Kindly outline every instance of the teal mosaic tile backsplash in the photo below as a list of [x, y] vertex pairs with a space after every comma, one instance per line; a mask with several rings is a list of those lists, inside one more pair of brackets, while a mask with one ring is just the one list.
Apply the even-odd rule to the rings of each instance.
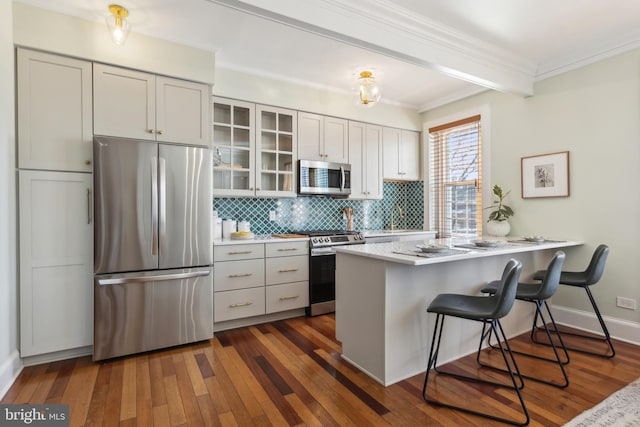
[[[396, 204], [402, 208], [404, 215], [399, 221], [394, 213], [394, 221], [396, 228], [423, 229], [423, 182], [416, 182], [384, 182], [383, 190], [384, 198], [380, 200], [354, 200], [319, 197], [304, 197], [271, 199], [249, 198], [213, 198], [213, 210], [218, 211], [218, 216], [224, 219], [245, 220], [251, 223], [251, 230], [256, 234], [268, 234], [317, 229], [346, 229], [346, 222], [343, 218], [342, 209], [350, 206], [353, 210], [353, 228], [357, 230], [389, 228], [390, 210]], [[276, 211], [276, 221], [269, 221], [269, 211]]]

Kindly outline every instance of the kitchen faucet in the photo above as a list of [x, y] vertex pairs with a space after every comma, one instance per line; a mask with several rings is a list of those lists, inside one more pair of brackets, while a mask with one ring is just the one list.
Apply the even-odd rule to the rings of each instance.
[[396, 206], [393, 206], [390, 212], [390, 230], [393, 231], [395, 227], [395, 225], [393, 219], [393, 214], [396, 209], [398, 212], [398, 219], [400, 219], [404, 217], [403, 214], [403, 212], [400, 206], [398, 205], [394, 205]]

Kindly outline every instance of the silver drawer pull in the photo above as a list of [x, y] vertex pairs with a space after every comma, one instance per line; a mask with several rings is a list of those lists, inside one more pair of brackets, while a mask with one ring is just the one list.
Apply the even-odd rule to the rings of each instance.
[[294, 296], [290, 296], [280, 297], [279, 299], [280, 301], [296, 299], [300, 296], [296, 295]]
[[298, 249], [296, 248], [281, 248], [276, 250], [280, 251], [295, 251]]
[[249, 301], [241, 303], [236, 303], [232, 304], [228, 307], [233, 308], [248, 306], [252, 305], [253, 303]]
[[290, 269], [281, 269], [277, 271], [281, 273], [290, 272], [294, 272], [299, 270], [296, 268], [292, 268]]
[[254, 273], [241, 273], [237, 274], [231, 274], [227, 277], [231, 278], [234, 278], [247, 277], [252, 275]]
[[226, 253], [229, 255], [235, 255], [246, 254], [250, 254], [254, 251], [233, 251]]

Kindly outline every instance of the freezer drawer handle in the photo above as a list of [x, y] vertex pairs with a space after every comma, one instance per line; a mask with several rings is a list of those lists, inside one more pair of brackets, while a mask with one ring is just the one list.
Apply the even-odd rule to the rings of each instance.
[[227, 277], [231, 278], [234, 278], [247, 277], [252, 275], [254, 273], [240, 273], [236, 274], [231, 274]]
[[232, 308], [236, 308], [240, 307], [249, 306], [253, 304], [252, 302], [248, 301], [247, 302], [239, 303], [235, 303], [230, 305], [229, 307]]
[[296, 299], [300, 296], [296, 295], [294, 296], [284, 296], [279, 298], [279, 300], [283, 301], [285, 300], [289, 300]]
[[227, 255], [235, 255], [246, 254], [250, 254], [253, 252], [251, 251], [232, 251], [227, 253], [229, 254]]
[[283, 273], [290, 272], [294, 272], [299, 270], [296, 268], [291, 268], [289, 269], [282, 269], [278, 270], [278, 272]]
[[207, 276], [211, 273], [208, 271], [195, 271], [197, 272], [181, 273], [162, 275], [147, 276], [124, 278], [101, 279], [97, 280], [99, 285], [114, 285], [130, 283], [135, 283], [155, 281], [163, 281], [193, 278], [203, 276]]

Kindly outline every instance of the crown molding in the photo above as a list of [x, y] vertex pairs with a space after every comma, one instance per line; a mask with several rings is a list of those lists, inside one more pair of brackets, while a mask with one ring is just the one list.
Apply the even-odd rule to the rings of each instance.
[[524, 96], [532, 96], [536, 64], [494, 47], [484, 42], [421, 16], [417, 16], [386, 0], [308, 0], [304, 1], [270, 0], [267, 8], [263, 0], [207, 0], [212, 2], [330, 38], [413, 64], [436, 70], [444, 74], [488, 88]]
[[640, 48], [640, 29], [636, 29], [623, 36], [611, 39], [594, 46], [590, 46], [589, 50], [584, 50], [560, 57], [553, 60], [541, 63], [535, 76], [535, 81], [539, 81], [573, 70], [577, 69], [602, 60], [633, 50]]

